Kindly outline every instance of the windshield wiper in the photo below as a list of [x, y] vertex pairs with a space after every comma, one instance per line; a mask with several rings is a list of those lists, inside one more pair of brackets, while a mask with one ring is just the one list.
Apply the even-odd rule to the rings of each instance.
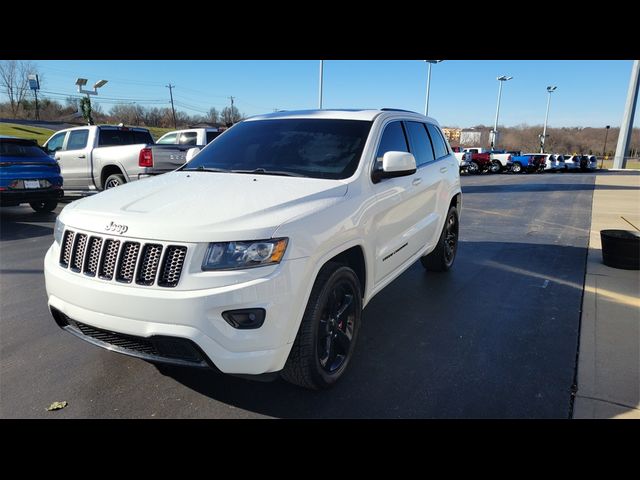
[[300, 177], [305, 177], [307, 176], [302, 174], [291, 172], [285, 171], [267, 170], [263, 168], [257, 168], [253, 170], [231, 170], [232, 173], [252, 174], [271, 175], [287, 176]]
[[205, 167], [201, 165], [195, 168], [185, 168], [181, 171], [196, 171], [213, 172], [224, 173], [228, 173], [231, 171], [229, 170], [220, 168], [206, 167]]

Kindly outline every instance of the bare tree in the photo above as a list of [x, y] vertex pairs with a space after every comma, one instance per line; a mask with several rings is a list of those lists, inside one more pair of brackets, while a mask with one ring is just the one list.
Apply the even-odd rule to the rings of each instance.
[[216, 124], [220, 122], [220, 114], [215, 107], [212, 107], [209, 111], [206, 117], [206, 121], [213, 124]]
[[[5, 60], [0, 62], [0, 81], [5, 90], [5, 93], [8, 99], [11, 112], [13, 118], [17, 118], [19, 111], [27, 93], [29, 92], [28, 77], [29, 74], [38, 74], [37, 66], [32, 61], [12, 60]], [[42, 75], [39, 75], [40, 83], [42, 83]]]
[[236, 106], [231, 107], [225, 107], [222, 111], [220, 115], [220, 119], [223, 124], [227, 125], [236, 123], [240, 121], [244, 118], [244, 115], [240, 113]]

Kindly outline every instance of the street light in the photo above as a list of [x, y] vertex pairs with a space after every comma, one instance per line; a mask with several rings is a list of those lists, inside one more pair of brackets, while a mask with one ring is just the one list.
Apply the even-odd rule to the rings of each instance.
[[[80, 77], [76, 79], [75, 85], [77, 86], [78, 92], [86, 95], [90, 106], [91, 106], [90, 95], [97, 95], [98, 93], [97, 89], [103, 87], [108, 81], [103, 79], [96, 82], [93, 86], [93, 90], [85, 90], [83, 87], [87, 84], [88, 80], [85, 78]], [[89, 124], [92, 124], [92, 119], [89, 115]]]
[[602, 170], [603, 166], [603, 163], [605, 158], [606, 152], [606, 147], [609, 129], [610, 129], [610, 125], [608, 125], [604, 128], [606, 129], [604, 144], [603, 150], [602, 159], [600, 167]]
[[547, 86], [548, 98], [544, 124], [543, 133], [541, 137], [541, 148], [540, 153], [544, 153], [544, 149], [546, 138], [546, 133], [548, 117], [550, 104], [551, 93], [555, 91], [557, 88], [557, 86]]
[[502, 86], [503, 83], [514, 78], [512, 76], [507, 76], [503, 75], [496, 78], [499, 82], [499, 89], [497, 103], [496, 115], [495, 117], [494, 128], [491, 133], [491, 149], [493, 150], [497, 143], [497, 138], [498, 134], [497, 130], [501, 98]]
[[425, 116], [428, 116], [429, 103], [430, 87], [431, 73], [431, 69], [432, 65], [438, 63], [442, 62], [442, 60], [425, 60], [425, 61], [428, 65], [428, 69], [426, 89], [425, 113]]

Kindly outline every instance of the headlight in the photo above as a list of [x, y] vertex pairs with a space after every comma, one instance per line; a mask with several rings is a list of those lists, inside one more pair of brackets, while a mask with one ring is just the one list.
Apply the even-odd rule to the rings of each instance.
[[65, 227], [64, 223], [60, 221], [59, 217], [56, 218], [54, 233], [54, 241], [58, 244], [60, 244], [62, 239], [63, 234]]
[[274, 239], [253, 241], [233, 242], [210, 243], [203, 260], [202, 267], [202, 271], [213, 270], [220, 270], [241, 269], [276, 264], [280, 262], [284, 255], [288, 241], [287, 237], [286, 238]]

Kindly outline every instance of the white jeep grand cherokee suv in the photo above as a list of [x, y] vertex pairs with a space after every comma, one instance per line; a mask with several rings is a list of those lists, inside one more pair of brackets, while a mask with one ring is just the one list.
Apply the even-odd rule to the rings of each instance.
[[251, 375], [279, 372], [288, 381], [313, 389], [328, 387], [342, 376], [354, 351], [364, 307], [375, 295], [419, 259], [427, 270], [446, 271], [453, 265], [457, 247], [461, 194], [458, 163], [436, 121], [405, 110], [332, 110], [283, 112], [250, 118], [230, 128], [175, 172], [121, 186], [69, 204], [57, 218], [54, 242], [44, 258], [49, 308], [59, 326], [92, 344], [157, 363], [218, 368], [225, 373]]

